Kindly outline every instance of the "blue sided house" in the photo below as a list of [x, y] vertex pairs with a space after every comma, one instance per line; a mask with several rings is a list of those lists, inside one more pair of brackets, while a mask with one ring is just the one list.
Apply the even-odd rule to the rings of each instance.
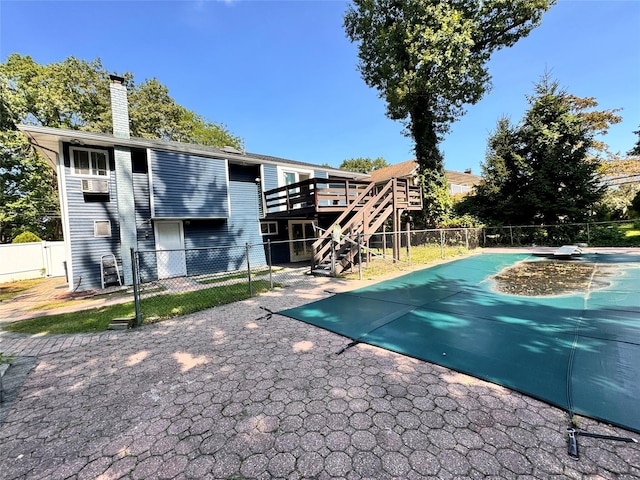
[[[111, 87], [113, 135], [26, 125], [19, 127], [57, 171], [66, 252], [68, 288], [99, 289], [104, 285], [101, 264], [112, 255], [117, 263], [123, 284], [132, 285], [131, 249], [176, 251], [219, 246], [240, 246], [278, 239], [300, 238], [314, 233], [307, 228], [314, 220], [307, 217], [267, 220], [263, 192], [310, 179], [340, 178], [344, 180], [366, 178], [363, 174], [347, 172], [301, 162], [243, 152], [227, 147], [220, 149], [190, 144], [130, 137], [126, 89], [120, 78], [113, 76]], [[202, 264], [196, 255], [182, 255], [183, 262], [160, 262], [156, 265], [145, 265], [159, 278], [196, 274]], [[297, 251], [290, 251], [285, 244], [278, 253], [278, 262], [308, 260], [310, 256]], [[226, 255], [226, 265], [217, 264], [219, 269], [236, 270], [241, 259]]]

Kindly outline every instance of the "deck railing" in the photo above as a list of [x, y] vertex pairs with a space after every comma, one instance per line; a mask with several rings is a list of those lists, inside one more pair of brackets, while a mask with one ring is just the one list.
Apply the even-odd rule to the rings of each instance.
[[[285, 214], [292, 211], [304, 209], [314, 210], [318, 212], [342, 212], [351, 206], [365, 190], [371, 186], [370, 182], [344, 179], [331, 179], [313, 178], [264, 192], [266, 211], [267, 215]], [[410, 186], [406, 180], [398, 180], [395, 194], [397, 203], [404, 203], [411, 210], [422, 209], [422, 199], [420, 187]], [[376, 189], [370, 189], [366, 196], [374, 197], [377, 195]]]

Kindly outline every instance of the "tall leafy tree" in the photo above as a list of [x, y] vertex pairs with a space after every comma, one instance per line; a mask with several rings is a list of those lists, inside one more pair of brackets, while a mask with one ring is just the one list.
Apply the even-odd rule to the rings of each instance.
[[484, 184], [478, 187], [476, 196], [469, 201], [475, 206], [475, 213], [487, 220], [498, 223], [523, 224], [548, 224], [578, 222], [585, 220], [591, 214], [604, 192], [600, 176], [602, 143], [597, 140], [598, 135], [604, 133], [610, 125], [620, 121], [614, 110], [591, 110], [598, 105], [593, 98], [578, 98], [560, 89], [557, 82], [545, 75], [535, 87], [535, 95], [527, 96], [530, 106], [519, 125], [512, 127], [506, 119], [501, 119], [496, 130], [489, 139], [487, 154], [483, 169]]
[[601, 164], [600, 172], [609, 186], [605, 194], [598, 207], [598, 213], [602, 220], [607, 220], [611, 219], [620, 220], [628, 218], [631, 215], [636, 215], [640, 212], [631, 205], [633, 201], [640, 191], [640, 156], [630, 156], [625, 158], [621, 158], [617, 155], [613, 154], [609, 154], [609, 158]]
[[554, 0], [454, 0], [354, 0], [344, 16], [344, 25], [348, 38], [353, 42], [358, 42], [359, 69], [366, 84], [377, 89], [386, 102], [388, 118], [405, 122], [407, 133], [414, 139], [416, 156], [426, 189], [438, 189], [444, 185], [443, 158], [438, 145], [451, 123], [464, 113], [464, 105], [477, 103], [490, 87], [490, 77], [486, 65], [492, 53], [504, 47], [511, 46], [537, 26]]
[[[28, 144], [24, 136], [16, 130], [16, 124], [23, 123], [70, 129], [107, 133], [112, 130], [109, 91], [109, 74], [99, 60], [87, 61], [71, 57], [56, 63], [41, 65], [28, 56], [12, 54], [0, 66], [0, 187], [0, 242], [7, 242], [22, 231], [29, 230], [48, 240], [61, 238], [55, 176], [47, 164]], [[165, 86], [156, 79], [147, 80], [137, 86], [131, 73], [124, 73], [123, 77], [127, 86], [130, 102], [131, 134], [139, 137], [181, 141], [219, 147], [225, 146], [242, 147], [242, 139], [231, 134], [223, 125], [216, 124], [176, 103]]]
[[18, 234], [29, 231], [45, 239], [56, 239], [61, 237], [61, 227], [56, 189], [56, 180], [54, 171], [32, 148], [18, 131], [0, 131], [0, 243], [8, 243]]
[[[112, 130], [109, 91], [109, 73], [98, 59], [89, 62], [71, 57], [60, 62], [47, 65], [39, 65], [30, 57], [12, 53], [0, 67], [0, 75], [3, 87], [3, 103], [10, 112], [12, 121], [54, 127], [108, 133]], [[176, 103], [169, 93], [169, 89], [154, 78], [137, 85], [131, 73], [123, 73], [128, 92], [132, 136], [197, 143], [216, 147], [229, 146], [241, 148], [242, 140], [228, 132], [226, 128], [212, 122]]]
[[353, 172], [366, 173], [389, 166], [385, 159], [381, 157], [375, 159], [359, 157], [357, 158], [346, 159], [340, 164], [339, 169], [345, 170]]
[[628, 155], [640, 156], [640, 128], [638, 129], [639, 130], [632, 132], [638, 136], [636, 143], [632, 149], [628, 152]]

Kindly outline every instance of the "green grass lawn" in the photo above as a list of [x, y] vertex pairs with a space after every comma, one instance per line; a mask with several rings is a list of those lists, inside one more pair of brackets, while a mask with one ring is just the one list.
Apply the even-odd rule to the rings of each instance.
[[612, 224], [596, 225], [591, 230], [589, 246], [600, 247], [640, 247], [640, 222], [628, 221], [630, 222]]
[[630, 247], [640, 247], [640, 221], [635, 223], [628, 223], [620, 224], [619, 230], [624, 233], [626, 241]]
[[[250, 298], [248, 283], [243, 283], [221, 286], [195, 291], [154, 296], [141, 301], [141, 306], [144, 323], [150, 323], [203, 310], [209, 308]], [[134, 317], [135, 313], [133, 301], [116, 305], [69, 313], [45, 316], [13, 323], [2, 328], [6, 330], [19, 333], [42, 334], [87, 333], [105, 331], [113, 318]], [[254, 295], [267, 291], [269, 287], [269, 282], [260, 280], [252, 282], [252, 286]]]
[[[426, 245], [411, 248], [410, 261], [405, 247], [403, 248], [400, 255], [400, 263], [393, 263], [391, 252], [387, 250], [386, 259], [375, 258], [367, 265], [363, 267], [363, 279], [371, 279], [403, 269], [407, 269], [409, 265], [427, 265], [443, 259], [466, 255], [471, 251], [459, 246], [452, 247], [446, 246], [442, 249], [439, 245]], [[358, 279], [359, 275], [357, 265], [353, 267], [353, 272], [345, 272], [341, 277], [348, 279]], [[366, 256], [363, 252], [363, 262]], [[373, 249], [371, 250], [380, 254], [383, 252], [377, 252]]]

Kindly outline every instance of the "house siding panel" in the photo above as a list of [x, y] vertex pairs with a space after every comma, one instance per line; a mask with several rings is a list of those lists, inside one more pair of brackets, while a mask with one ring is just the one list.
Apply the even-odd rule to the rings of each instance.
[[[187, 270], [189, 275], [196, 275], [206, 273], [246, 269], [246, 243], [253, 244], [262, 244], [262, 238], [260, 234], [258, 203], [259, 199], [259, 186], [254, 182], [259, 172], [255, 167], [244, 167], [230, 164], [229, 171], [230, 178], [229, 187], [229, 193], [231, 201], [231, 210], [229, 219], [225, 221], [192, 221], [185, 225], [185, 249], [201, 248], [187, 253]], [[262, 266], [267, 264], [263, 248], [252, 247], [250, 261], [252, 266]]]
[[263, 187], [264, 191], [266, 191], [277, 188], [279, 187], [278, 180], [278, 176], [277, 167], [274, 165], [263, 165]]
[[232, 166], [230, 173], [230, 194], [232, 206], [232, 213], [228, 223], [229, 231], [233, 233], [235, 244], [239, 244], [243, 245], [246, 243], [253, 244], [262, 243], [262, 237], [260, 231], [260, 213], [259, 205], [261, 201], [259, 186], [255, 183], [256, 173], [253, 167], [248, 167]]
[[152, 182], [152, 214], [154, 218], [193, 218], [197, 219], [212, 218], [225, 218], [229, 216], [227, 172], [227, 162], [223, 159], [215, 159], [175, 153], [156, 151], [150, 151], [150, 166]]
[[[150, 194], [148, 173], [138, 173], [134, 172], [132, 175], [135, 206], [136, 229], [137, 235], [137, 246], [138, 250], [146, 252], [155, 250], [155, 234], [151, 219]], [[144, 253], [139, 256], [140, 278], [147, 279], [157, 278], [157, 265], [155, 255]]]
[[[81, 179], [86, 177], [71, 175], [68, 146], [65, 149], [64, 173], [66, 186], [70, 233], [69, 239], [74, 277], [69, 279], [70, 284], [75, 287], [79, 284], [81, 290], [101, 288], [101, 271], [100, 266], [101, 256], [107, 254], [115, 254], [119, 267], [123, 264], [118, 253], [120, 247], [116, 187], [116, 177], [113, 159], [113, 152], [109, 150], [109, 195], [94, 196], [83, 194], [81, 187]], [[111, 222], [111, 235], [107, 237], [94, 237], [94, 221], [107, 221]]]
[[199, 275], [210, 273], [223, 272], [229, 270], [230, 258], [239, 253], [229, 247], [229, 234], [226, 220], [197, 220], [185, 223], [184, 228], [187, 271], [187, 275]]

